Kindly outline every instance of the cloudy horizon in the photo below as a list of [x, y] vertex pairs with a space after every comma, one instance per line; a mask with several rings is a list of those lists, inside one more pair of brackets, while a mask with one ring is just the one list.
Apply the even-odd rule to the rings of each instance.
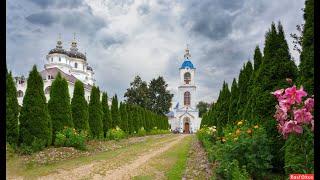
[[299, 64], [299, 54], [293, 50], [293, 43], [289, 33], [297, 33], [296, 25], [303, 23], [303, 16], [304, 0], [293, 0], [271, 1], [263, 0], [259, 1], [251, 0], [205, 0], [201, 1], [193, 0], [156, 0], [72, 0], [68, 1], [58, 0], [13, 0], [7, 1], [6, 54], [7, 67], [16, 76], [23, 75], [27, 76], [33, 65], [37, 65], [39, 72], [43, 69], [45, 58], [49, 51], [55, 47], [60, 32], [64, 49], [69, 49], [75, 32], [79, 51], [87, 54], [87, 61], [95, 72], [96, 84], [110, 95], [117, 94], [123, 101], [123, 95], [136, 74], [148, 82], [153, 78], [163, 76], [169, 86], [169, 90], [176, 96], [179, 80], [179, 68], [183, 62], [183, 57], [186, 44], [189, 44], [192, 62], [196, 68], [196, 77], [198, 101], [212, 102], [216, 101], [223, 82], [226, 81], [230, 85], [233, 79], [238, 77], [240, 69], [247, 60], [252, 60], [255, 46], [259, 45], [263, 51], [265, 34], [273, 22], [281, 21], [291, 53], [296, 63]]

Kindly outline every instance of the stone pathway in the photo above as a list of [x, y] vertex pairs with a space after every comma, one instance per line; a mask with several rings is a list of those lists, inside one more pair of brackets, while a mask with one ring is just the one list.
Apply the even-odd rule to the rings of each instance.
[[204, 179], [210, 179], [212, 175], [212, 166], [209, 162], [205, 151], [201, 144], [197, 139], [195, 136], [189, 152], [189, 157], [188, 157], [186, 170], [184, 175], [183, 180], [194, 180], [199, 179], [203, 180]]

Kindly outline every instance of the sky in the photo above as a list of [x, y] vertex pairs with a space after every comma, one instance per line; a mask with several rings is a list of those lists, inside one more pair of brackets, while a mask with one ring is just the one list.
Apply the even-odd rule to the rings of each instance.
[[191, 60], [196, 68], [195, 80], [197, 87], [196, 101], [212, 102], [217, 100], [221, 88], [224, 80], [231, 86], [233, 78], [237, 78], [241, 68], [246, 61], [253, 59], [253, 51], [257, 44], [263, 51], [265, 34], [270, 27], [272, 22], [282, 23], [292, 56], [297, 65], [299, 61], [299, 55], [294, 49], [290, 33], [297, 33], [296, 25], [303, 23], [303, 16], [304, 0], [200, 0], [66, 0], [9, 0], [6, 6], [6, 59], [8, 69], [12, 71], [14, 76], [27, 75], [35, 63], [40, 71], [44, 68], [45, 58], [49, 51], [55, 47], [60, 32], [63, 43], [63, 48], [69, 49], [75, 32], [79, 51], [87, 54], [87, 62], [94, 68], [96, 83], [102, 91], [107, 91], [110, 97], [116, 93], [121, 100], [134, 76], [138, 75], [147, 82], [162, 75], [168, 84], [168, 88], [174, 95], [173, 102], [177, 101], [176, 97], [180, 80], [179, 68], [183, 62], [183, 57], [187, 43], [189, 45]]

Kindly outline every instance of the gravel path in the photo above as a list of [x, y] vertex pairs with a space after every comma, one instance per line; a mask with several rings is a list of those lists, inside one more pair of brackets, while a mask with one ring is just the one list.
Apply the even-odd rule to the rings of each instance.
[[192, 142], [188, 157], [186, 169], [184, 176], [182, 179], [185, 180], [193, 180], [200, 179], [198, 180], [210, 179], [212, 175], [212, 166], [209, 162], [205, 151], [198, 139], [195, 136]]

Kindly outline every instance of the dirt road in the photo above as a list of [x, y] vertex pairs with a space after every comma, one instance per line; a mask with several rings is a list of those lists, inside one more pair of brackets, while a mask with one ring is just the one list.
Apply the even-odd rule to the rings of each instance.
[[45, 176], [40, 177], [40, 179], [115, 179], [113, 180], [122, 179], [129, 179], [137, 174], [139, 167], [149, 161], [150, 159], [163, 153], [175, 145], [181, 142], [187, 135], [177, 135], [163, 140], [159, 139], [160, 140], [146, 144], [144, 149], [136, 148], [140, 151], [135, 151], [135, 148], [129, 148], [131, 152], [124, 151], [113, 157], [108, 159], [102, 160], [94, 161], [88, 164], [83, 165], [70, 169], [57, 169], [56, 171]]

